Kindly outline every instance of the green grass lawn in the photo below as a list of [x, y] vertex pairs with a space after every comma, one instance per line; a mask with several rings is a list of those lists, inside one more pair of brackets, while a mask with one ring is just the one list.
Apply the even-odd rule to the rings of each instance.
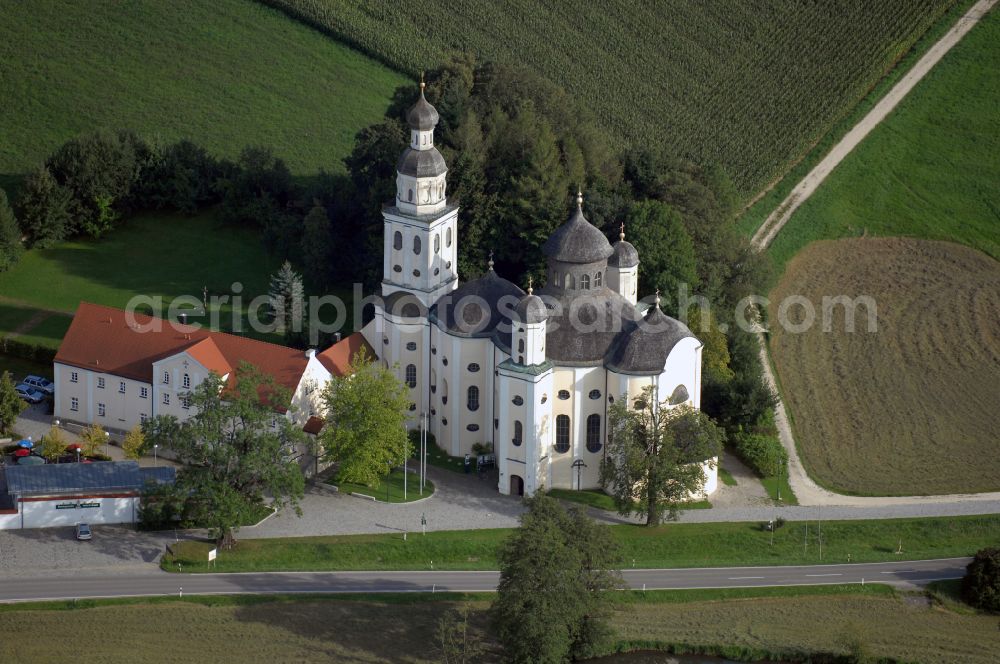
[[791, 218], [768, 251], [780, 267], [810, 241], [853, 236], [902, 236], [957, 241], [1000, 260], [1000, 206], [997, 199], [997, 184], [1000, 180], [1000, 76], [1000, 14], [993, 10], [965, 36], [878, 127], [841, 164]]
[[[15, 268], [0, 274], [0, 296], [24, 302], [24, 306], [0, 306], [0, 332], [7, 333], [34, 313], [30, 306], [73, 312], [81, 300], [123, 308], [135, 294], [162, 298], [164, 310], [176, 296], [189, 295], [201, 300], [203, 287], [207, 287], [210, 295], [233, 294], [232, 283], [240, 282], [244, 307], [255, 296], [266, 293], [269, 274], [277, 267], [264, 252], [257, 234], [250, 230], [225, 227], [217, 222], [210, 211], [192, 217], [163, 213], [149, 213], [131, 219], [124, 226], [98, 241], [83, 239], [67, 241], [48, 249], [27, 251]], [[69, 324], [69, 317], [51, 316], [19, 338], [23, 341], [32, 341], [56, 348]], [[232, 329], [231, 305], [224, 305], [221, 329]]]
[[[769, 532], [759, 523], [673, 523], [653, 528], [627, 525], [611, 527], [622, 548], [621, 567], [650, 568], [773, 565], [847, 562], [848, 554], [854, 562], [870, 562], [967, 556], [986, 545], [995, 545], [1000, 527], [1000, 515], [964, 517], [852, 521], [826, 521], [822, 522], [823, 558], [819, 556], [818, 522], [790, 522], [775, 531], [772, 546]], [[338, 536], [240, 540], [232, 551], [220, 551], [217, 561], [219, 572], [390, 569], [497, 569], [496, 554], [500, 543], [511, 533], [510, 529], [435, 531], [424, 535], [412, 534], [404, 541], [402, 534]], [[204, 559], [213, 542], [186, 541], [174, 546], [174, 555], [164, 555], [162, 568], [176, 572], [179, 561], [185, 571], [202, 572]], [[902, 556], [895, 553], [901, 543]]]
[[[556, 498], [585, 505], [594, 508], [612, 512], [618, 511], [612, 496], [599, 489], [576, 490], [558, 489], [550, 489], [547, 494]], [[708, 509], [712, 507], [710, 501], [706, 500], [688, 502], [682, 506], [681, 510], [694, 509]]]
[[419, 491], [419, 475], [413, 472], [407, 473], [406, 493], [404, 498], [404, 472], [400, 469], [394, 469], [388, 477], [381, 480], [375, 487], [339, 481], [334, 477], [330, 482], [337, 486], [340, 492], [360, 494], [373, 497], [380, 501], [394, 503], [412, 502], [432, 495], [434, 491], [434, 485], [430, 480], [426, 480], [423, 495]]
[[721, 464], [718, 469], [718, 475], [719, 479], [724, 485], [729, 486], [737, 486], [737, 481], [729, 471], [721, 467]]
[[0, 372], [7, 371], [11, 372], [13, 380], [19, 381], [29, 374], [38, 375], [47, 378], [51, 380], [53, 376], [52, 364], [32, 361], [4, 354], [0, 354]]
[[0, 85], [5, 103], [0, 105], [3, 148], [0, 152], [0, 186], [10, 186], [63, 142], [77, 134], [99, 128], [132, 129], [148, 137], [167, 141], [188, 137], [218, 155], [233, 157], [246, 145], [268, 145], [287, 162], [295, 175], [342, 170], [341, 159], [350, 152], [356, 132], [381, 118], [395, 88], [407, 80], [399, 74], [262, 4], [246, 0], [218, 0], [211, 2], [141, 0], [134, 2], [51, 0], [39, 3], [0, 0]]

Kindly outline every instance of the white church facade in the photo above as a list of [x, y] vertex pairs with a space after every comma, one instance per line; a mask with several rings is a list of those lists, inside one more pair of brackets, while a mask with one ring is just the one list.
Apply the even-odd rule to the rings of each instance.
[[[422, 83], [420, 99], [406, 114], [412, 140], [397, 162], [396, 199], [384, 207], [383, 279], [374, 317], [361, 331], [384, 365], [396, 368], [410, 391], [412, 428], [424, 422], [446, 453], [458, 456], [470, 453], [475, 443], [491, 443], [498, 462], [500, 493], [522, 495], [550, 488], [598, 488], [600, 464], [606, 453], [608, 415], [614, 400], [627, 399], [631, 405], [646, 386], [653, 386], [659, 402], [700, 407], [702, 343], [681, 323], [661, 312], [658, 300], [650, 307], [637, 302], [639, 255], [622, 233], [614, 245], [584, 217], [582, 196], [578, 195], [574, 212], [542, 246], [547, 259], [546, 285], [536, 290], [528, 284], [527, 292], [494, 272], [492, 259], [484, 276], [461, 284], [456, 270], [459, 241], [459, 210], [446, 199], [447, 167], [433, 140], [439, 113], [424, 98]], [[705, 460], [706, 495], [718, 487], [715, 459]]]

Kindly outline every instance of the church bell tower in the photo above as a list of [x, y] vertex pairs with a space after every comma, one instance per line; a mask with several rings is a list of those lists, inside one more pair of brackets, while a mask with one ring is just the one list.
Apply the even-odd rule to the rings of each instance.
[[412, 294], [428, 308], [443, 295], [457, 287], [457, 206], [448, 204], [446, 196], [446, 163], [434, 144], [434, 129], [439, 120], [438, 112], [424, 97], [425, 83], [421, 80], [419, 98], [406, 116], [410, 129], [410, 143], [397, 162], [396, 195], [394, 201], [383, 208], [384, 226], [384, 264], [382, 286], [383, 297], [402, 291]]

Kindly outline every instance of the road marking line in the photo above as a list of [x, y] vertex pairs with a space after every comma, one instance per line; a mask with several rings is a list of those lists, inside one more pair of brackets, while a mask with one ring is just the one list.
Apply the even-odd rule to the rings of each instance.
[[763, 579], [766, 577], [762, 576], [742, 576], [738, 577], [729, 577], [728, 580], [737, 580], [758, 579]]
[[842, 576], [842, 574], [840, 573], [827, 573], [825, 574], [807, 574], [804, 576], [809, 577], [825, 577], [838, 576]]
[[919, 571], [917, 570], [897, 570], [895, 571], [883, 571], [879, 573], [883, 574], [887, 574], [908, 573], [914, 573]]

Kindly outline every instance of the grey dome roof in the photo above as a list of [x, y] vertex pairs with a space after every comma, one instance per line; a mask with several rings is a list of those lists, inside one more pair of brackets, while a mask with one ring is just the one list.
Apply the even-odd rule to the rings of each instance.
[[640, 262], [637, 250], [632, 244], [624, 240], [620, 240], [612, 246], [613, 252], [611, 256], [608, 260], [608, 267], [629, 268], [637, 266]]
[[414, 294], [404, 291], [396, 291], [383, 298], [383, 310], [388, 314], [404, 318], [418, 318], [426, 316], [427, 312], [422, 302]]
[[412, 129], [424, 131], [431, 130], [438, 124], [439, 119], [439, 115], [435, 108], [425, 99], [423, 89], [423, 83], [421, 83], [421, 92], [420, 97], [414, 105], [408, 110], [406, 118], [408, 123]]
[[526, 294], [517, 304], [514, 311], [516, 320], [522, 323], [529, 324], [539, 323], [547, 319], [548, 314], [547, 309], [542, 299], [538, 296], [531, 294]]
[[647, 312], [645, 316], [628, 330], [609, 358], [608, 368], [618, 373], [635, 374], [660, 374], [663, 370], [670, 352], [681, 339], [695, 337], [685, 325], [663, 313], [658, 306], [653, 306]]
[[585, 218], [582, 211], [582, 198], [578, 197], [577, 209], [567, 222], [558, 228], [548, 239], [542, 247], [543, 252], [549, 259], [569, 263], [591, 263], [609, 258], [612, 254], [612, 248], [605, 235]]
[[509, 322], [512, 306], [522, 298], [524, 291], [511, 282], [497, 275], [491, 268], [483, 277], [466, 283], [455, 290], [441, 297], [431, 308], [431, 318], [450, 333], [468, 337], [489, 337], [501, 322]]
[[546, 335], [546, 357], [557, 364], [581, 366], [603, 365], [611, 349], [615, 347], [626, 331], [630, 330], [639, 316], [634, 307], [627, 299], [607, 288], [588, 290], [567, 290], [547, 285], [539, 291], [549, 306]]
[[438, 150], [434, 147], [424, 150], [417, 150], [407, 147], [398, 160], [396, 168], [399, 173], [415, 177], [431, 177], [444, 174], [447, 170], [446, 162]]

